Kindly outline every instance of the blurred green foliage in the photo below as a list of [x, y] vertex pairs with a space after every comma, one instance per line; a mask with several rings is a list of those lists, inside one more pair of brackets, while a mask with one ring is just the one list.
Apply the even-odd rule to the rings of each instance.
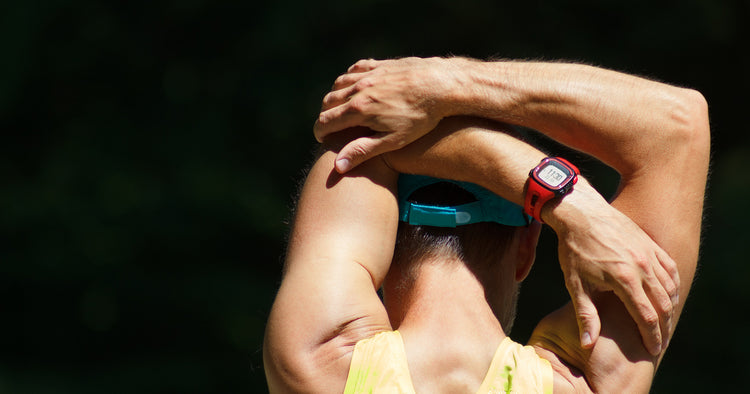
[[[322, 98], [336, 76], [359, 58], [448, 55], [576, 60], [630, 72], [701, 90], [711, 104], [714, 156], [701, 267], [679, 329], [655, 382], [654, 392], [736, 391], [748, 366], [745, 307], [750, 301], [750, 266], [743, 250], [750, 238], [745, 200], [750, 191], [750, 173], [744, 169], [750, 152], [745, 118], [750, 61], [747, 49], [749, 6], [746, 0], [505, 2], [483, 0], [398, 2], [392, 0], [263, 2], [194, 0], [110, 2], [51, 0], [0, 5], [0, 128], [4, 137], [0, 149], [0, 292], [4, 323], [0, 327], [0, 393], [149, 393], [266, 392], [260, 351], [264, 325], [279, 280], [289, 208], [314, 143], [310, 130]], [[523, 341], [538, 318], [560, 304], [566, 294], [555, 262], [555, 235], [546, 232], [538, 262], [524, 290], [515, 337]], [[614, 173], [590, 162], [589, 174], [603, 190], [612, 190]]]

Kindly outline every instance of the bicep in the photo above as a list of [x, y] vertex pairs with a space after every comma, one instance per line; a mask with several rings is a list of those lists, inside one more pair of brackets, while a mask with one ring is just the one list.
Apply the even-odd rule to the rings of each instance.
[[[300, 197], [288, 248], [283, 279], [268, 322], [265, 349], [269, 364], [276, 365], [277, 380], [334, 379], [346, 378], [350, 351], [357, 340], [390, 328], [385, 310], [376, 292], [389, 268], [394, 246], [398, 219], [395, 192], [397, 175], [387, 168], [380, 159], [371, 160], [345, 176], [340, 176], [333, 171], [335, 153], [330, 151], [323, 154], [310, 171]], [[315, 382], [304, 382], [309, 386]]]

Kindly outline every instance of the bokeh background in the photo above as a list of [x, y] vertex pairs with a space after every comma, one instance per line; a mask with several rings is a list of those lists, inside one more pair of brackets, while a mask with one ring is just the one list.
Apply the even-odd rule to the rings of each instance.
[[[291, 198], [315, 143], [310, 131], [322, 98], [336, 77], [358, 58], [449, 55], [582, 61], [701, 90], [710, 104], [713, 135], [713, 163], [707, 203], [705, 238], [699, 273], [678, 330], [655, 381], [653, 392], [737, 392], [747, 387], [750, 280], [748, 213], [750, 143], [747, 122], [750, 66], [747, 0], [617, 1], [537, 1], [441, 0], [405, 2], [391, 0], [281, 1], [213, 1], [195, 0], [104, 2], [89, 0], [3, 2], [0, 14], [0, 393], [266, 393], [261, 354], [263, 328], [278, 284]], [[546, 232], [537, 264], [524, 290], [514, 339], [525, 340], [537, 319], [559, 305], [566, 295], [556, 262], [554, 233]], [[580, 158], [589, 175], [606, 194], [616, 182], [613, 172]]]

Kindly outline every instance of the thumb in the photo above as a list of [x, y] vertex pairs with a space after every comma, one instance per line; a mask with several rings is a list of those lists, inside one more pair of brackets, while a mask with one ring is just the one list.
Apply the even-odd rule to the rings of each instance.
[[379, 133], [358, 138], [353, 140], [343, 147], [338, 154], [335, 163], [336, 172], [343, 174], [358, 166], [365, 161], [387, 151], [392, 150], [388, 148], [388, 143], [383, 138], [385, 134]]
[[579, 328], [580, 341], [583, 348], [589, 349], [595, 344], [599, 336], [601, 328], [601, 324], [597, 310], [589, 295], [581, 288], [577, 294], [573, 299], [576, 316]]

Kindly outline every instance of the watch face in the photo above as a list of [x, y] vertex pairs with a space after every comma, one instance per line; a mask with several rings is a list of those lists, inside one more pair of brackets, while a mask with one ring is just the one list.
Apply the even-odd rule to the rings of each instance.
[[553, 189], [559, 188], [565, 181], [573, 175], [565, 168], [553, 161], [550, 161], [538, 171], [537, 175], [539, 179]]

